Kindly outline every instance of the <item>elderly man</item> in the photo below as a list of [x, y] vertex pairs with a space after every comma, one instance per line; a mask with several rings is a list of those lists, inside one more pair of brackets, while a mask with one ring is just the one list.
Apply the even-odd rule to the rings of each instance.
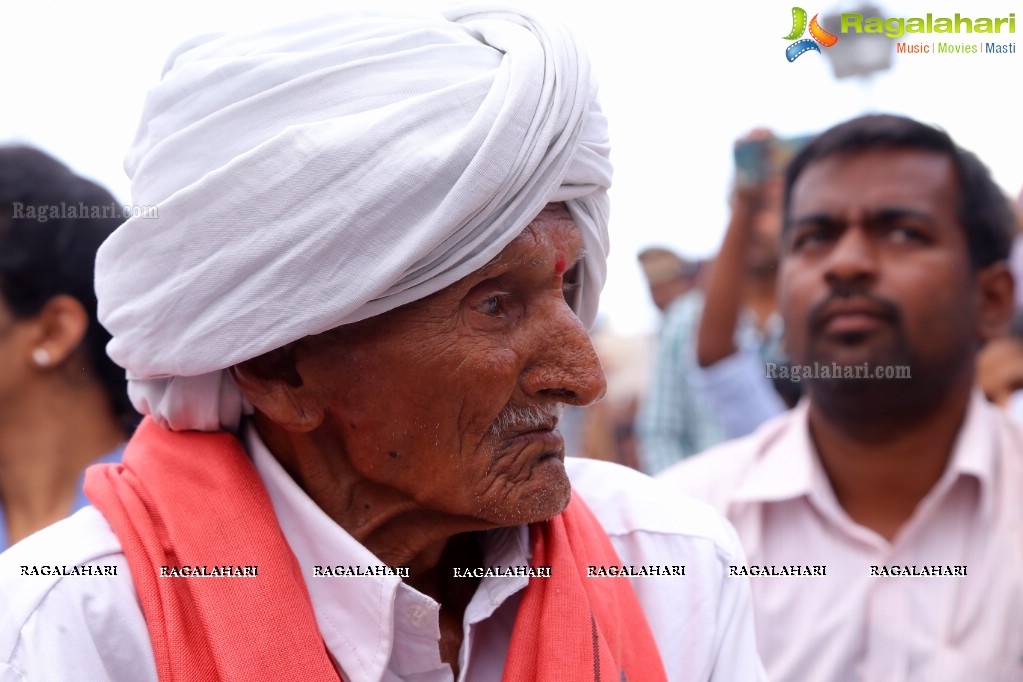
[[604, 277], [609, 175], [605, 127], [585, 58], [563, 29], [514, 12], [476, 8], [439, 15], [362, 13], [187, 44], [171, 57], [161, 83], [151, 92], [128, 166], [137, 203], [158, 205], [160, 221], [130, 221], [103, 246], [96, 267], [101, 316], [114, 335], [109, 351], [129, 372], [133, 401], [148, 416], [128, 446], [122, 466], [90, 469], [86, 489], [95, 506], [20, 544], [1, 559], [0, 679], [569, 680], [759, 680], [747, 581], [727, 577], [728, 565], [743, 562], [738, 540], [720, 516], [631, 471], [589, 461], [565, 462], [557, 422], [563, 405], [584, 405], [602, 397], [605, 380], [586, 333]]
[[665, 472], [665, 481], [710, 500], [735, 523], [751, 563], [735, 572], [756, 574], [753, 585], [760, 651], [770, 678], [777, 682], [834, 681], [924, 682], [1023, 680], [1023, 433], [974, 388], [975, 357], [982, 343], [1003, 333], [1012, 311], [1013, 282], [1006, 265], [1013, 223], [1008, 203], [977, 158], [957, 147], [944, 132], [905, 118], [877, 115], [855, 119], [822, 133], [794, 159], [786, 178], [786, 214], [779, 298], [794, 375], [805, 381], [806, 397], [791, 413], [775, 419], [747, 438], [726, 444]]

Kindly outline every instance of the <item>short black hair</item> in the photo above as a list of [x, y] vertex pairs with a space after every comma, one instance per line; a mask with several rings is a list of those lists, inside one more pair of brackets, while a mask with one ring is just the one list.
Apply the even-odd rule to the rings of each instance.
[[[70, 295], [82, 304], [90, 318], [81, 347], [87, 356], [91, 370], [104, 389], [115, 415], [129, 431], [139, 418], [128, 398], [124, 371], [107, 356], [105, 348], [111, 337], [98, 321], [94, 279], [95, 256], [100, 245], [123, 221], [123, 213], [111, 193], [96, 183], [75, 174], [63, 164], [40, 150], [22, 145], [0, 146], [0, 297], [17, 320], [36, 316], [49, 300], [60, 294]], [[88, 210], [88, 217], [81, 216], [83, 206]]]
[[1008, 198], [992, 179], [988, 170], [974, 154], [957, 146], [946, 132], [906, 117], [886, 114], [875, 114], [858, 117], [837, 125], [818, 135], [793, 158], [786, 170], [784, 192], [784, 215], [786, 230], [790, 222], [791, 196], [795, 182], [811, 163], [836, 155], [854, 155], [877, 149], [897, 149], [927, 151], [943, 154], [951, 160], [955, 169], [959, 188], [958, 217], [966, 235], [971, 266], [977, 269], [1008, 259], [1015, 231], [1016, 220]]

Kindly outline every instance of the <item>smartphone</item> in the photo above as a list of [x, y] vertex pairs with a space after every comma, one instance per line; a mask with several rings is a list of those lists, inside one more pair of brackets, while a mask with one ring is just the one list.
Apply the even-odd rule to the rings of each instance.
[[771, 145], [770, 162], [771, 168], [769, 172], [780, 176], [784, 174], [788, 165], [795, 155], [813, 139], [813, 135], [803, 135], [781, 138], [774, 138]]
[[740, 187], [749, 187], [761, 184], [770, 178], [782, 175], [791, 159], [813, 138], [808, 135], [781, 138], [772, 136], [764, 139], [739, 142], [734, 147], [735, 179], [736, 185]]
[[771, 139], [750, 140], [737, 143], [734, 147], [735, 181], [738, 187], [752, 187], [763, 183], [769, 175]]

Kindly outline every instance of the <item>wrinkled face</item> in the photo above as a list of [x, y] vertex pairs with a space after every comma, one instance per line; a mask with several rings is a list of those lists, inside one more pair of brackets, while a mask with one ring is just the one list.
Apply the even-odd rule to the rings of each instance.
[[977, 342], [978, 294], [970, 268], [966, 238], [955, 211], [958, 194], [952, 162], [941, 154], [906, 150], [875, 150], [857, 154], [829, 157], [808, 165], [793, 187], [789, 224], [784, 239], [779, 300], [785, 323], [787, 348], [796, 363], [883, 364], [910, 364], [915, 385], [927, 374], [946, 373], [971, 361]]
[[548, 519], [563, 510], [571, 491], [563, 463], [565, 445], [556, 427], [563, 404], [584, 405], [603, 397], [605, 378], [587, 333], [564, 299], [582, 246], [579, 230], [561, 204], [549, 206], [488, 265], [437, 294], [376, 317], [323, 334], [321, 347], [299, 365], [304, 381], [327, 408], [326, 426], [340, 439], [353, 466], [372, 481], [388, 485], [425, 507], [505, 525]]

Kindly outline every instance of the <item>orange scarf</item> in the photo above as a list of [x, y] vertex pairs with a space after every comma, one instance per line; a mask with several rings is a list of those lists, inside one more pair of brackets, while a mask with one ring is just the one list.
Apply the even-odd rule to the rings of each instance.
[[[237, 438], [229, 433], [169, 432], [147, 417], [128, 444], [122, 463], [93, 466], [86, 473], [85, 492], [116, 532], [128, 562], [146, 621], [161, 682], [188, 680], [340, 680], [340, 676], [320, 636], [300, 566], [284, 538], [265, 487]], [[566, 510], [551, 521], [531, 527], [534, 566], [552, 566], [551, 578], [532, 578], [524, 591], [515, 624], [504, 675], [505, 681], [550, 680], [609, 682], [654, 682], [666, 679], [656, 646], [637, 599], [627, 580], [585, 578], [586, 565], [620, 565], [620, 561], [596, 518], [576, 495]], [[233, 579], [161, 579], [160, 567], [206, 563], [215, 559], [217, 565], [258, 566], [258, 577]]]

